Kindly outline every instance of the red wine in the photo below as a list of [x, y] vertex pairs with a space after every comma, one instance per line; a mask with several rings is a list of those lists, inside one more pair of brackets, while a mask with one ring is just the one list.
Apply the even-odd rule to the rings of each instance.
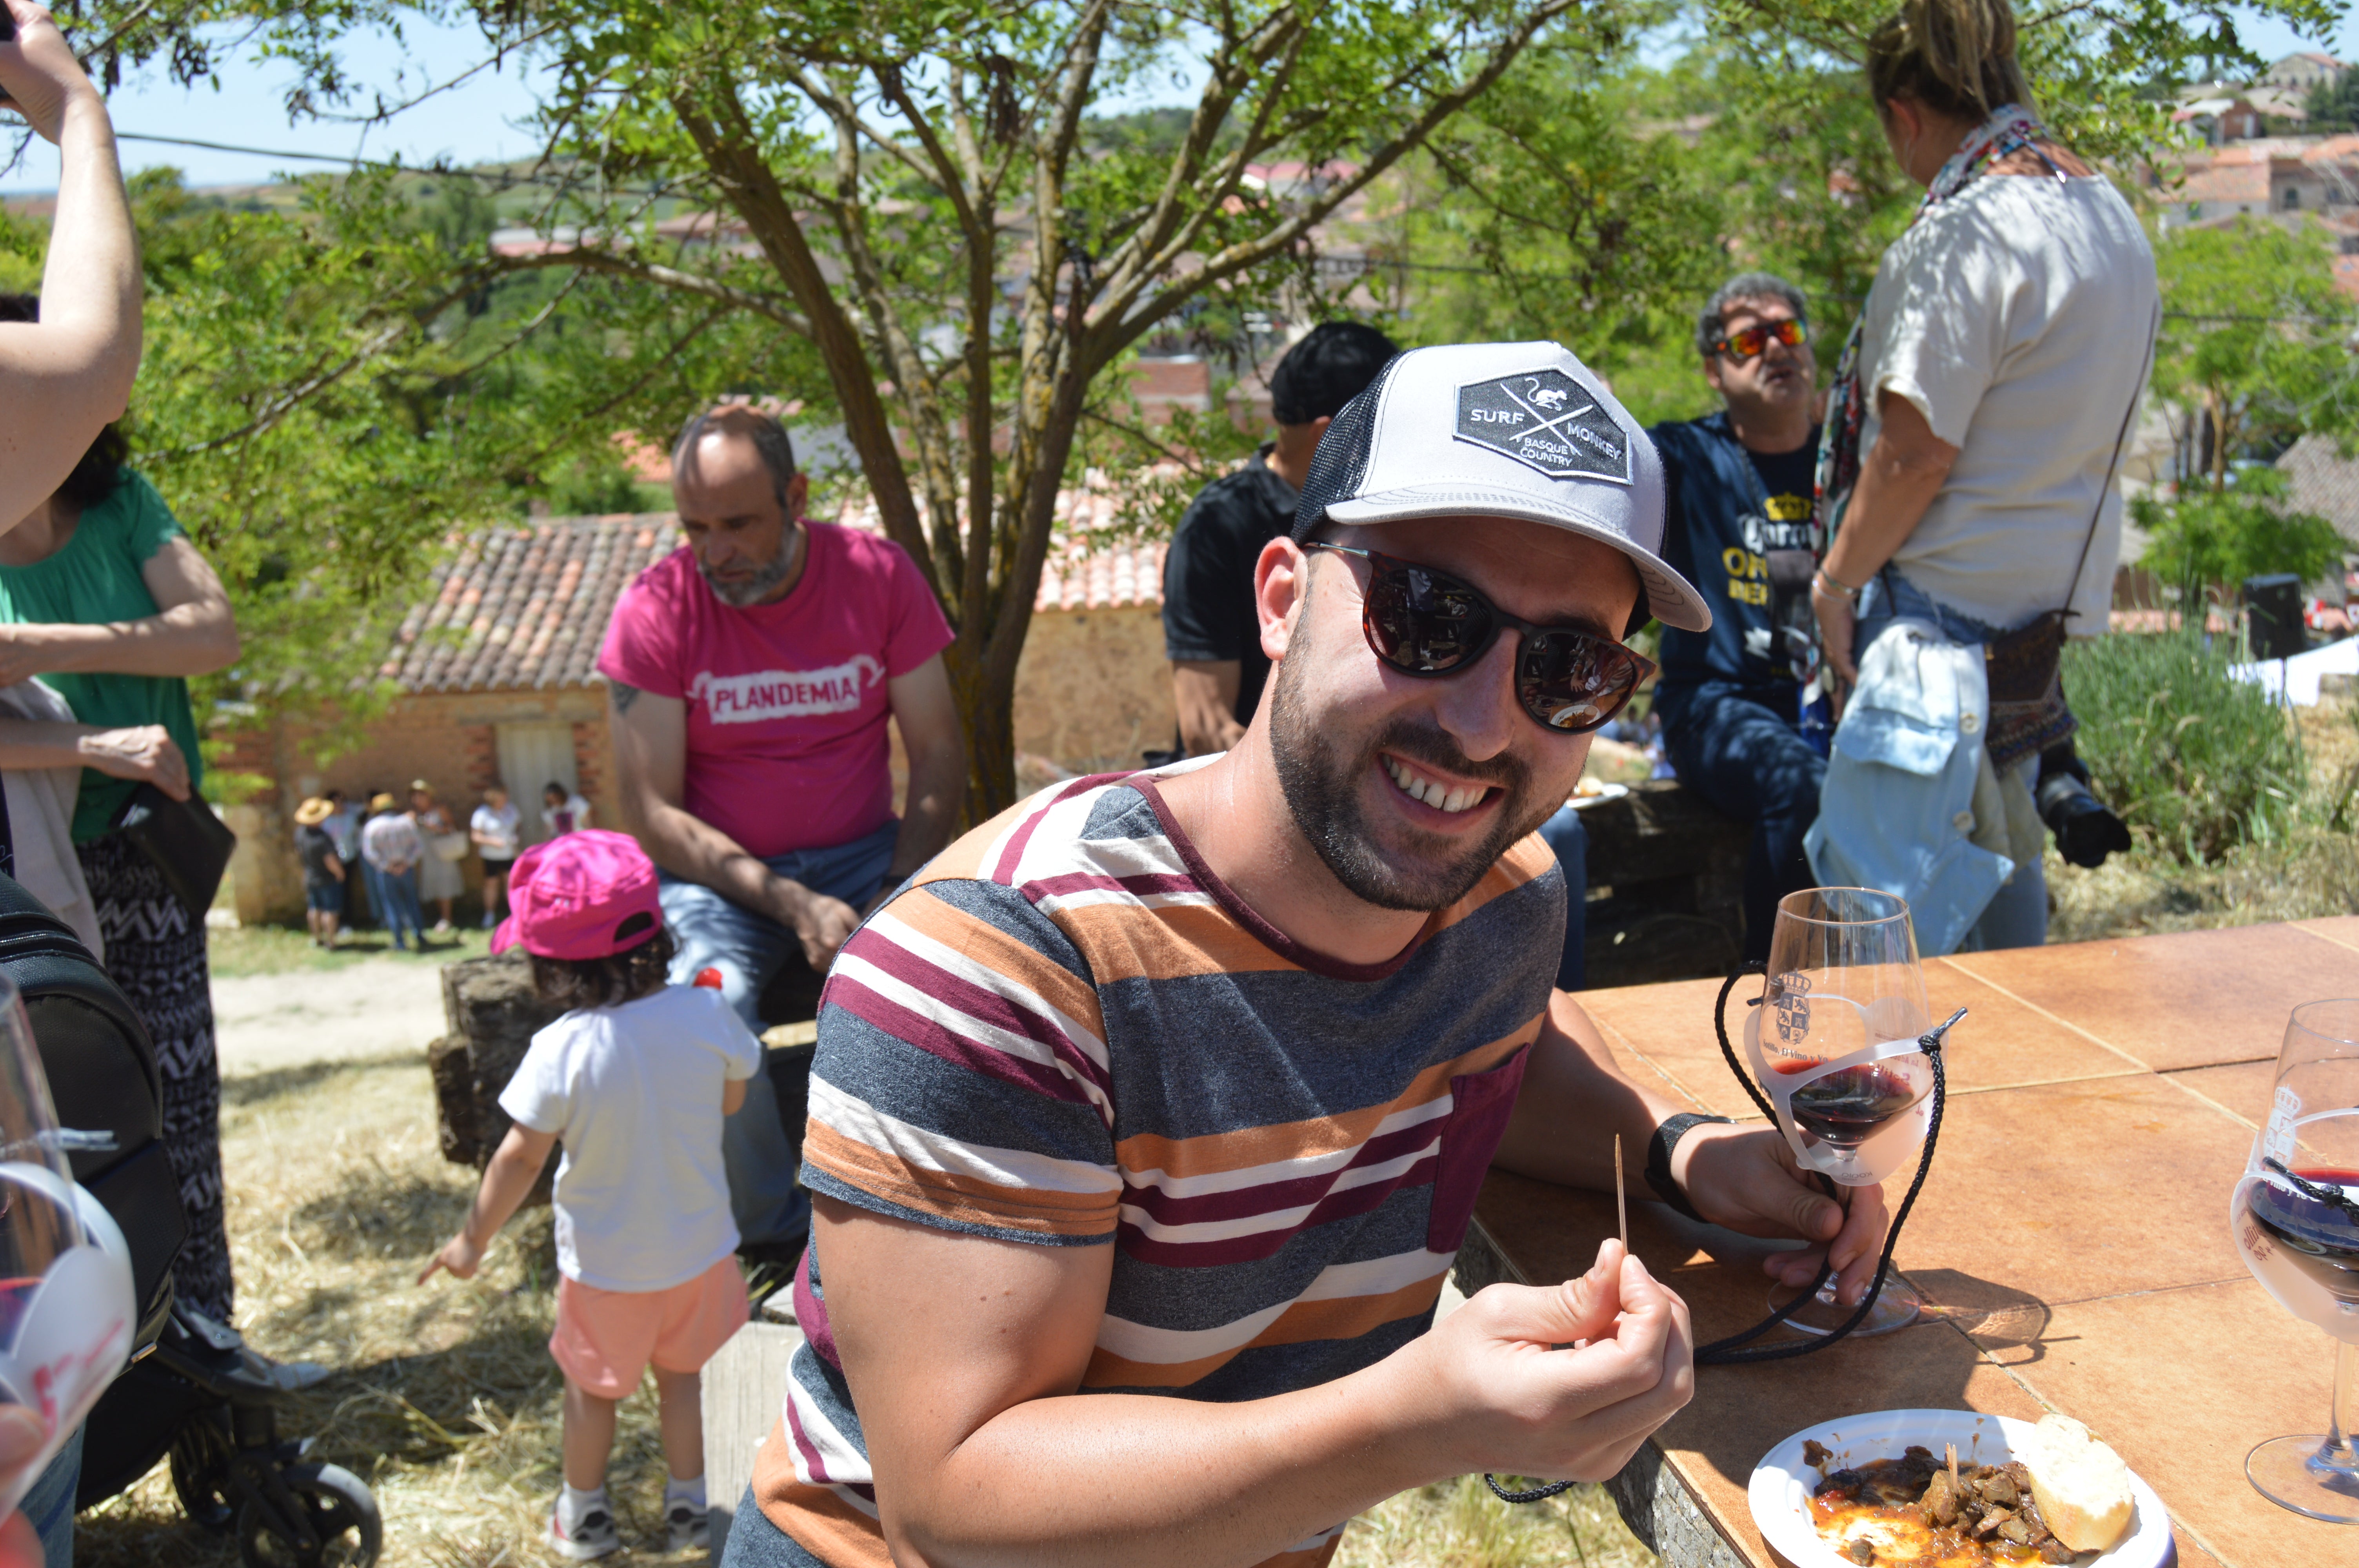
[[[2359, 1303], [2359, 1220], [2339, 1206], [2310, 1198], [2274, 1181], [2255, 1182], [2246, 1199], [2252, 1219], [2296, 1269], [2345, 1303]], [[2359, 1196], [2359, 1172], [2327, 1168], [2300, 1169], [2297, 1173], [2315, 1184], [2339, 1186], [2344, 1193]]]
[[1880, 1126], [1912, 1107], [1923, 1093], [1904, 1072], [1882, 1063], [1875, 1063], [1831, 1074], [1799, 1088], [1788, 1102], [1796, 1126], [1824, 1142], [1843, 1148], [1856, 1148]]

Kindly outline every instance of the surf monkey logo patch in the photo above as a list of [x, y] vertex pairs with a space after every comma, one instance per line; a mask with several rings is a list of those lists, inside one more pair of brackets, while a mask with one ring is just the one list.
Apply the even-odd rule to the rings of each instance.
[[1594, 395], [1560, 370], [1547, 368], [1461, 386], [1458, 395], [1455, 438], [1498, 451], [1553, 479], [1594, 478], [1627, 485], [1632, 482], [1627, 436]]

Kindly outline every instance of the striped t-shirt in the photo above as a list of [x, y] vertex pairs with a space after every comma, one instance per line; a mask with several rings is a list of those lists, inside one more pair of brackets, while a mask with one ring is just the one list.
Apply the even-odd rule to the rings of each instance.
[[[1565, 884], [1545, 843], [1527, 838], [1389, 962], [1347, 966], [1304, 949], [1265, 922], [1217, 879], [1162, 807], [1150, 774], [1082, 779], [1035, 796], [951, 845], [853, 936], [832, 968], [821, 1011], [802, 1178], [810, 1190], [880, 1214], [1007, 1242], [1116, 1248], [1108, 1300], [1081, 1390], [1244, 1401], [1317, 1385], [1373, 1364], [1427, 1329], [1542, 1021], [1563, 938]], [[795, 1353], [782, 1419], [756, 1459], [754, 1491], [766, 1516], [824, 1568], [886, 1568], [871, 1469], [832, 1336], [814, 1253], [807, 1253], [794, 1297], [807, 1343]], [[1342, 1523], [1270, 1561], [1306, 1568], [1331, 1556]]]

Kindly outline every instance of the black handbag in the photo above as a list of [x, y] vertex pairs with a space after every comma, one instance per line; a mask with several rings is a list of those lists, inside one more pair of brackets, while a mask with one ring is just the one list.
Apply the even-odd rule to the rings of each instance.
[[111, 825], [142, 850], [157, 867], [169, 890], [195, 921], [201, 922], [213, 901], [238, 841], [235, 834], [193, 792], [187, 800], [176, 800], [152, 784], [142, 784]]

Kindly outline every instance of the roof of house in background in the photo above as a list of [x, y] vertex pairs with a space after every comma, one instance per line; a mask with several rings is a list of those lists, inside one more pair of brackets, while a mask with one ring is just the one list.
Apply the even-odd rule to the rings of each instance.
[[2359, 544], [2359, 457], [2343, 458], [2333, 438], [2314, 434], [2302, 436], [2277, 460], [2276, 467], [2288, 477], [2289, 503], [2294, 509], [2324, 516], [2348, 539]]
[[[431, 589], [402, 620], [379, 673], [410, 693], [550, 689], [593, 685], [596, 655], [617, 598], [636, 575], [676, 549], [680, 540], [673, 514], [655, 513], [538, 520], [532, 525], [491, 525], [464, 534], [450, 561], [435, 574]], [[1091, 534], [1110, 523], [1115, 502], [1104, 495], [1071, 492], [1060, 498], [1060, 523], [1035, 599], [1035, 612], [1160, 606], [1164, 544], [1092, 545]], [[864, 510], [843, 516], [845, 524], [875, 532], [873, 512]]]

